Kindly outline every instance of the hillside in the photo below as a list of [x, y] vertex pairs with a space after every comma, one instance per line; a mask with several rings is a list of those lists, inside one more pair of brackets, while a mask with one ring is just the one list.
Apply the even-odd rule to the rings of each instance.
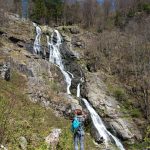
[[[10, 80], [6, 81], [0, 76], [0, 144], [4, 145], [7, 149], [23, 149], [23, 145], [26, 149], [45, 150], [53, 146], [57, 149], [69, 150], [73, 149], [73, 138], [70, 130], [73, 108], [81, 106], [88, 114], [88, 119], [86, 123], [85, 150], [91, 150], [106, 149], [103, 139], [99, 136], [93, 121], [89, 110], [83, 102], [82, 97], [87, 99], [89, 103], [101, 117], [107, 129], [123, 143], [125, 149], [134, 150], [142, 150], [149, 147], [149, 129], [148, 125], [149, 115], [149, 62], [149, 29], [150, 19], [147, 15], [143, 17], [144, 27], [140, 28], [143, 24], [138, 23], [136, 17], [129, 22], [124, 31], [116, 29], [110, 31], [106, 30], [101, 33], [90, 32], [75, 26], [60, 26], [56, 27], [63, 38], [60, 48], [64, 67], [63, 69], [68, 71], [72, 80], [70, 88], [72, 95], [67, 94], [67, 88], [68, 84], [60, 67], [54, 63], [49, 61], [47, 57], [49, 55], [47, 46], [46, 35], [51, 35], [53, 32], [53, 28], [42, 25], [40, 27], [42, 31], [41, 44], [42, 50], [48, 55], [39, 55], [32, 52], [36, 35], [35, 28], [31, 21], [23, 21], [14, 14], [8, 14], [7, 25], [0, 26], [0, 64], [1, 74], [3, 74], [4, 64], [10, 64]], [[61, 129], [61, 133], [58, 141], [55, 141], [52, 136], [53, 141], [48, 144], [44, 140], [54, 129]], [[81, 86], [81, 96], [77, 97], [77, 88], [80, 82]], [[112, 141], [109, 148], [113, 150], [118, 149]], [[55, 34], [53, 39], [54, 41], [58, 38]], [[80, 79], [83, 78], [83, 83]], [[137, 27], [136, 31], [133, 30]]]
[[[8, 149], [12, 150], [16, 149], [20, 149], [22, 144], [19, 142], [21, 137], [25, 137], [27, 141], [27, 149], [47, 149], [47, 146], [45, 142], [45, 138], [50, 134], [52, 130], [57, 128], [61, 129], [62, 134], [58, 145], [57, 144], [58, 149], [72, 149], [73, 147], [72, 134], [70, 130], [71, 122], [68, 117], [66, 120], [63, 116], [64, 110], [63, 106], [67, 107], [67, 98], [65, 93], [62, 93], [66, 90], [61, 88], [58, 82], [61, 81], [56, 73], [60, 74], [58, 70], [55, 66], [49, 64], [44, 60], [37, 56], [32, 54], [29, 51], [31, 47], [32, 50], [32, 44], [34, 37], [34, 28], [31, 22], [23, 22], [20, 20], [14, 20], [12, 15], [9, 23], [7, 28], [1, 26], [1, 37], [0, 39], [1, 43], [0, 54], [1, 52], [0, 58], [1, 66], [7, 62], [11, 63], [11, 72], [10, 81], [6, 81], [0, 78], [0, 98], [1, 102], [0, 107], [1, 107], [0, 116], [1, 124], [0, 133], [1, 144], [5, 145]], [[86, 147], [94, 149], [97, 149], [97, 147], [93, 142], [91, 137], [87, 132], [86, 137]], [[45, 99], [47, 99], [50, 104], [46, 104]], [[51, 68], [48, 72], [49, 66]]]

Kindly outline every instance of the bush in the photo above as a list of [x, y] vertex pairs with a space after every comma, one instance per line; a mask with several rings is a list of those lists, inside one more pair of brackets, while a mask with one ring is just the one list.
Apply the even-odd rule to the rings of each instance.
[[116, 15], [114, 19], [115, 25], [119, 27], [123, 27], [124, 26], [126, 21], [125, 22], [126, 19], [124, 15], [120, 12], [116, 12]]
[[127, 16], [131, 18], [132, 17], [134, 17], [135, 13], [135, 11], [134, 10], [130, 10], [127, 15]]
[[145, 4], [147, 3], [143, 4], [143, 10], [147, 13], [149, 14], [150, 12], [150, 4]]
[[132, 108], [130, 111], [131, 116], [136, 118], [141, 116], [141, 114], [140, 110], [136, 108]]
[[117, 88], [116, 90], [115, 88], [114, 95], [115, 97], [118, 101], [122, 101], [126, 100], [127, 97], [126, 94], [123, 89], [119, 88]]
[[[146, 136], [144, 139], [144, 141], [147, 143], [145, 144], [150, 145], [150, 130], [150, 125], [147, 127]], [[150, 148], [150, 147], [150, 146], [149, 146], [149, 147], [146, 148]]]

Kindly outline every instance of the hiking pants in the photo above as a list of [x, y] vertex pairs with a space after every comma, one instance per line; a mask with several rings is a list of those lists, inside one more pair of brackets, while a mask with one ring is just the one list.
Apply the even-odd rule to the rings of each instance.
[[78, 150], [78, 143], [80, 143], [80, 150], [84, 150], [84, 135], [76, 134], [74, 136], [74, 150]]

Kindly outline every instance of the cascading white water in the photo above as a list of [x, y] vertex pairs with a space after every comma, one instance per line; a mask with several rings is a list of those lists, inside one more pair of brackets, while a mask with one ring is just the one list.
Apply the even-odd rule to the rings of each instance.
[[71, 72], [67, 71], [68, 75], [69, 73], [73, 79], [74, 77], [74, 76]]
[[106, 147], [108, 146], [108, 142], [110, 141], [110, 137], [112, 137], [112, 138], [115, 142], [115, 143], [120, 150], [125, 150], [125, 149], [119, 140], [120, 139], [118, 139], [114, 136], [108, 131], [103, 123], [101, 118], [100, 117], [88, 102], [86, 99], [82, 98], [82, 99], [90, 113], [91, 117], [92, 120], [94, 125], [98, 132], [101, 137], [103, 137]]
[[33, 24], [36, 29], [36, 38], [35, 39], [33, 49], [35, 54], [36, 52], [36, 54], [39, 53], [40, 53], [41, 49], [41, 36], [42, 32], [40, 27], [35, 23], [33, 23]]
[[79, 99], [80, 95], [80, 82], [77, 87], [77, 96]]
[[[69, 74], [67, 73], [69, 72], [65, 71], [64, 66], [62, 62], [60, 50], [60, 45], [63, 43], [61, 42], [62, 40], [60, 33], [56, 30], [54, 30], [54, 32], [51, 37], [51, 41], [49, 40], [49, 36], [47, 36], [47, 42], [49, 50], [50, 55], [49, 56], [49, 61], [55, 64], [59, 67], [65, 78], [65, 80], [67, 84], [67, 93], [70, 94], [72, 93], [70, 91], [71, 83], [73, 76], [70, 72]], [[56, 39], [57, 39], [56, 43], [53, 42], [54, 34], [56, 34]], [[71, 74], [72, 78], [68, 75], [70, 74]]]
[[81, 77], [80, 82], [77, 86], [77, 96], [79, 99], [80, 96], [81, 91], [80, 93], [81, 90], [80, 89], [81, 83], [85, 82], [84, 81], [84, 78], [82, 78]]

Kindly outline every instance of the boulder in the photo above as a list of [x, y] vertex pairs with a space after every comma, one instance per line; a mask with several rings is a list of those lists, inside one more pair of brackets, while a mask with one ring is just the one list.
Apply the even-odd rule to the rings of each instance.
[[27, 150], [27, 145], [28, 143], [25, 137], [21, 136], [19, 139], [19, 144], [22, 150]]
[[61, 129], [60, 129], [54, 128], [56, 129], [53, 129], [49, 135], [45, 138], [45, 142], [46, 142], [49, 148], [50, 146], [52, 150], [56, 149], [57, 145], [58, 144], [61, 132], [62, 132]]

